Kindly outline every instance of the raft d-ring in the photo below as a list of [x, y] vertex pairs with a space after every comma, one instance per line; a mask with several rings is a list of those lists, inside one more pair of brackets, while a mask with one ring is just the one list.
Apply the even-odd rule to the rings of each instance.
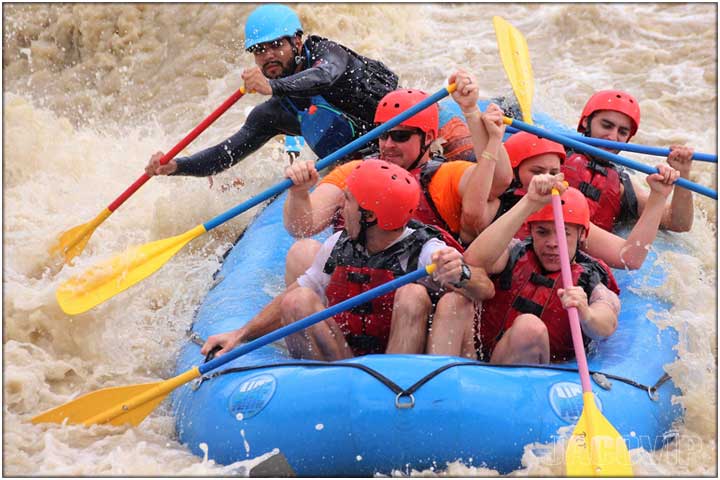
[[[397, 394], [395, 400], [395, 404], [396, 408], [401, 409], [406, 409], [413, 408], [415, 403], [414, 395], [410, 394], [405, 394], [405, 392], [401, 392]], [[409, 402], [400, 402], [403, 397], [409, 398]]]
[[659, 397], [659, 395], [657, 391], [654, 387], [648, 387], [647, 391], [649, 398], [653, 401], [658, 401]]
[[191, 380], [190, 387], [192, 391], [197, 391], [200, 387], [202, 384], [204, 380], [202, 377]]

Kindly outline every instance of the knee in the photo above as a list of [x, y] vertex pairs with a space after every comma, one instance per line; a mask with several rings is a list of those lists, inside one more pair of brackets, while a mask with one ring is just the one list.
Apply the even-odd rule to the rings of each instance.
[[293, 243], [288, 252], [288, 259], [305, 259], [309, 254], [311, 258], [315, 256], [321, 245], [318, 241], [310, 238], [304, 238]]
[[539, 317], [529, 314], [524, 314], [517, 317], [513, 323], [512, 328], [512, 342], [514, 347], [522, 349], [526, 349], [549, 344], [549, 334], [546, 326]]
[[407, 314], [413, 316], [424, 314], [428, 315], [432, 304], [428, 292], [424, 286], [417, 284], [408, 284], [396, 290], [393, 307], [395, 312]]
[[299, 287], [285, 293], [280, 305], [282, 321], [286, 325], [304, 317], [314, 312], [313, 308], [320, 300], [315, 292], [309, 288]]
[[433, 327], [438, 326], [462, 324], [473, 321], [474, 312], [473, 307], [473, 302], [462, 294], [455, 292], [448, 292], [443, 295], [438, 302], [435, 311], [433, 322]]
[[307, 238], [301, 239], [292, 244], [288, 252], [286, 259], [286, 267], [285, 271], [286, 277], [286, 284], [289, 285], [293, 282], [309, 268], [321, 245], [318, 241]]
[[473, 302], [462, 294], [455, 292], [446, 292], [440, 299], [437, 304], [436, 311], [442, 311], [454, 314], [464, 314], [472, 311]]

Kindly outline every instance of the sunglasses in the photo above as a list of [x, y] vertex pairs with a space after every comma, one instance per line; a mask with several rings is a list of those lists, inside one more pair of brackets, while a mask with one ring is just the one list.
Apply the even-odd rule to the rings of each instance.
[[284, 43], [282, 39], [278, 39], [270, 42], [261, 43], [261, 44], [256, 45], [246, 50], [255, 55], [261, 54], [265, 52], [265, 51], [269, 49], [273, 50], [277, 50], [283, 47]]
[[416, 130], [395, 130], [391, 131], [387, 131], [380, 134], [379, 137], [381, 140], [385, 141], [390, 138], [397, 143], [403, 143], [408, 141], [413, 135], [420, 134], [420, 132]]

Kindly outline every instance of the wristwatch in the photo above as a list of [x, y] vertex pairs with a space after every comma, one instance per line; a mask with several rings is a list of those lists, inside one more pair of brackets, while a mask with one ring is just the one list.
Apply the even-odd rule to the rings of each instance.
[[471, 271], [468, 265], [463, 262], [461, 269], [461, 273], [459, 281], [455, 282], [450, 282], [450, 284], [456, 288], [464, 288], [467, 283], [471, 278]]

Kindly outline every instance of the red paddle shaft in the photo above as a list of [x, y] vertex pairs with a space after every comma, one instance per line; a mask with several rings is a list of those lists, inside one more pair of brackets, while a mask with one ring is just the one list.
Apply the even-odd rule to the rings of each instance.
[[[185, 137], [160, 159], [160, 164], [164, 165], [172, 159], [219, 117], [245, 94], [244, 87], [242, 87], [234, 93], [221, 105], [206, 118]], [[108, 207], [109, 212], [113, 212], [143, 185], [148, 181], [150, 177], [144, 173], [116, 199]]]

